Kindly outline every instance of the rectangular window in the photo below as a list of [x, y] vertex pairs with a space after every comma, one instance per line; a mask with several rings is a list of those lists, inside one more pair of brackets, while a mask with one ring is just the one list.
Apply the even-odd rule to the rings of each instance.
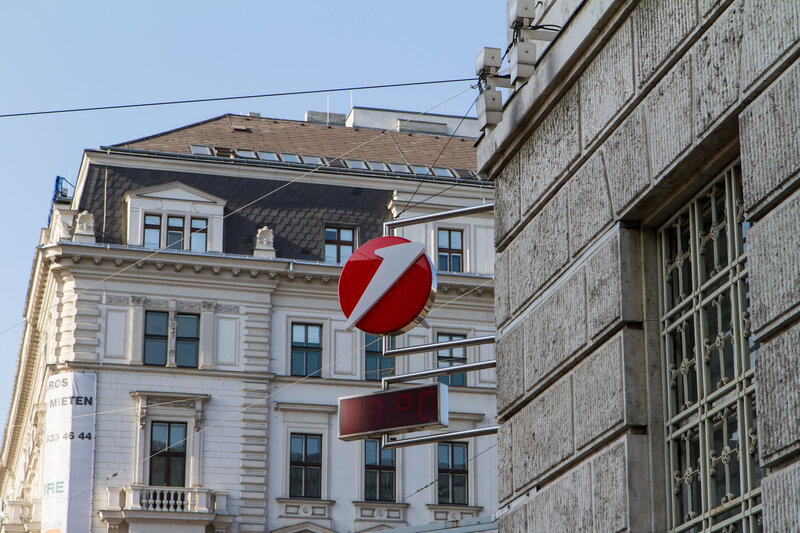
[[749, 227], [742, 205], [741, 170], [737, 163], [725, 171], [674, 216], [658, 233], [659, 257], [660, 331], [663, 368], [669, 531], [760, 530], [760, 483], [765, 473], [757, 458], [754, 385], [754, 354], [758, 346], [750, 340], [749, 323], [750, 310], [746, 247], [746, 234]]
[[292, 324], [291, 376], [308, 376], [321, 377], [321, 343], [322, 327], [319, 325], [301, 324]]
[[[437, 351], [437, 358], [438, 368], [444, 368], [466, 364], [467, 360], [466, 355], [466, 348], [461, 347]], [[466, 373], [459, 373], [443, 376], [439, 376], [439, 382], [453, 386], [466, 386]], [[437, 336], [437, 342], [442, 342], [466, 339], [465, 335], [457, 334], [439, 333]]]
[[144, 247], [158, 249], [161, 245], [160, 234], [161, 236], [161, 216], [159, 215], [145, 214], [144, 231], [144, 240], [143, 238]]
[[436, 176], [439, 177], [445, 177], [449, 178], [453, 177], [453, 173], [447, 168], [439, 167], [433, 167], [433, 171]]
[[[395, 366], [395, 357], [383, 357], [383, 337], [369, 334], [365, 335], [365, 379], [379, 381], [382, 377], [394, 374]], [[392, 350], [395, 346], [395, 337], [390, 337], [389, 345]]]
[[199, 339], [199, 315], [189, 314], [177, 314], [176, 341], [176, 363], [178, 367], [189, 367], [198, 368]]
[[354, 237], [355, 233], [354, 228], [346, 228], [326, 226], [325, 231], [325, 262], [342, 264], [347, 261], [354, 249], [355, 243]]
[[395, 449], [381, 449], [380, 440], [376, 439], [365, 439], [365, 494], [364, 499], [368, 501], [395, 501]]
[[158, 422], [153, 421], [151, 425], [150, 458], [150, 476], [149, 485], [154, 486], [164, 486], [181, 487], [185, 486], [186, 452], [186, 423]]
[[168, 328], [168, 313], [156, 311], [145, 311], [145, 326], [144, 353], [143, 362], [147, 365], [152, 365], [165, 366], [167, 362]]
[[467, 443], [447, 442], [438, 444], [438, 504], [457, 504], [466, 505], [468, 501]]
[[182, 217], [168, 216], [167, 235], [167, 241], [166, 245], [167, 249], [179, 250], [183, 249], [184, 227], [184, 218]]
[[322, 435], [290, 434], [290, 484], [289, 492], [290, 497], [313, 498], [321, 498], [322, 449], [321, 451]]
[[[166, 366], [169, 340], [169, 313], [160, 311], [145, 311], [145, 330], [143, 363], [147, 365]], [[191, 314], [177, 314], [175, 335], [176, 349], [176, 363], [178, 367], [198, 367], [199, 339], [199, 315]]]
[[194, 252], [203, 252], [207, 251], [207, 239], [208, 223], [207, 219], [193, 218], [191, 220], [190, 250]]
[[190, 145], [190, 150], [193, 155], [205, 155], [209, 156], [212, 155], [211, 148], [207, 146], [201, 145]]
[[462, 240], [463, 234], [461, 230], [438, 229], [438, 268], [440, 271], [463, 272], [463, 245]]
[[261, 160], [268, 161], [279, 161], [279, 157], [278, 157], [277, 153], [269, 151], [258, 151], [258, 154]]

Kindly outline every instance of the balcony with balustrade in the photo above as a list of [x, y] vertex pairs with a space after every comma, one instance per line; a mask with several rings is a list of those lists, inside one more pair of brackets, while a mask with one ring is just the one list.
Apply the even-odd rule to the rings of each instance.
[[107, 508], [100, 511], [100, 517], [107, 524], [109, 533], [117, 533], [125, 523], [129, 533], [136, 533], [140, 531], [153, 531], [154, 524], [172, 531], [184, 533], [205, 533], [208, 525], [212, 526], [215, 533], [226, 533], [235, 516], [227, 512], [227, 492], [198, 488], [170, 487], [159, 487], [132, 485], [120, 488], [107, 488], [108, 498]]

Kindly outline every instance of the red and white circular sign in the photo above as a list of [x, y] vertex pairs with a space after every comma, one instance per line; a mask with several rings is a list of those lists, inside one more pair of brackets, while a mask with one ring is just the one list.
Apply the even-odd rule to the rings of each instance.
[[338, 287], [339, 304], [344, 314], [348, 317], [347, 330], [356, 327], [371, 334], [390, 334], [403, 332], [414, 328], [421, 322], [432, 306], [436, 291], [436, 273], [422, 243], [409, 241], [403, 238], [394, 236], [384, 236], [369, 241], [355, 251], [344, 265]]

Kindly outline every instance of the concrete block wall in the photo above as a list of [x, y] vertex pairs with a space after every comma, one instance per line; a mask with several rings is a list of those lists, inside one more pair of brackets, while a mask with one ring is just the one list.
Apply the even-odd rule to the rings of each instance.
[[[598, 22], [596, 39], [546, 87], [533, 77], [529, 82], [543, 87], [539, 96], [521, 92], [533, 104], [521, 120], [519, 103], [508, 102], [508, 119], [520, 122], [505, 140], [490, 130], [482, 143], [503, 148], [500, 157], [479, 149], [479, 162], [496, 182], [496, 318], [498, 326], [498, 412], [503, 425], [499, 435], [499, 493], [502, 531], [648, 531], [666, 528], [661, 374], [653, 230], [740, 154], [745, 215], [752, 225], [746, 236], [749, 261], [752, 341], [762, 344], [755, 357], [759, 455], [763, 465], [772, 469], [763, 482], [764, 522], [767, 532], [797, 530], [800, 517], [793, 499], [799, 491], [800, 426], [790, 419], [800, 408], [800, 120], [800, 3], [783, 0], [643, 0], [617, 3]], [[572, 17], [576, 24], [582, 21], [585, 5]]]

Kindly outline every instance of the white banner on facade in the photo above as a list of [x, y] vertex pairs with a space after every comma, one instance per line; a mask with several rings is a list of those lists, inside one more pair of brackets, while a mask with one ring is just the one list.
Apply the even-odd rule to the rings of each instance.
[[49, 377], [46, 386], [46, 431], [44, 449], [44, 464], [41, 521], [41, 532], [46, 533], [84, 533], [90, 530], [95, 430], [96, 395], [96, 373], [65, 372]]

